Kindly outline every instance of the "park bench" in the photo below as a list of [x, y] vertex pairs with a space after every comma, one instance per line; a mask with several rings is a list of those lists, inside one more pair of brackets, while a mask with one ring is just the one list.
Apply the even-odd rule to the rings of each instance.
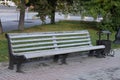
[[[82, 30], [80, 31], [68, 31], [50, 32], [45, 32], [27, 33], [8, 33], [7, 32], [6, 37], [8, 41], [9, 53], [9, 69], [13, 69], [14, 68], [14, 64], [16, 64], [17, 68], [17, 72], [21, 72], [20, 67], [23, 62], [29, 59], [35, 58], [42, 57], [50, 56], [63, 55], [75, 52], [87, 51], [91, 51], [100, 50], [97, 52], [103, 53], [104, 51], [105, 46], [103, 45], [98, 45], [94, 46], [92, 45], [89, 32], [86, 30]], [[63, 63], [65, 63], [66, 59], [65, 60], [66, 56], [65, 58], [64, 56]]]

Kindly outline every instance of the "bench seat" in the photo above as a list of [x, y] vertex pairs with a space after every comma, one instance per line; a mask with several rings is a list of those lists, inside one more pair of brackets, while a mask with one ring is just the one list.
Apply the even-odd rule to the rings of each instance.
[[14, 52], [14, 55], [18, 56], [21, 55], [19, 56], [24, 55], [26, 59], [35, 58], [40, 57], [51, 56], [60, 54], [64, 54], [68, 53], [69, 54], [70, 53], [83, 51], [87, 51], [100, 49], [104, 49], [106, 47], [103, 45], [99, 45], [101, 46], [88, 46], [80, 47], [82, 46], [77, 47], [65, 48], [58, 49], [54, 50], [56, 49], [51, 50], [37, 51], [25, 52], [18, 54], [19, 53], [15, 54]]

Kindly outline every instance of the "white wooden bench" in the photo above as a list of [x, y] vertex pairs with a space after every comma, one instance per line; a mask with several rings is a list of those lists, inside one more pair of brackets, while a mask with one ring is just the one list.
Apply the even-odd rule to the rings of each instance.
[[[6, 37], [8, 41], [9, 53], [9, 69], [13, 69], [14, 64], [17, 64], [17, 72], [20, 72], [20, 66], [25, 60], [33, 58], [49, 56], [64, 54], [67, 54], [75, 52], [86, 51], [98, 50], [102, 50], [101, 52], [103, 52], [103, 50], [105, 47], [104, 45], [100, 45], [94, 46], [91, 44], [91, 41], [89, 33], [87, 30], [82, 30], [80, 31], [70, 31], [54, 32], [44, 32], [28, 33], [8, 33], [7, 32]], [[64, 63], [65, 61], [65, 57], [63, 61]]]

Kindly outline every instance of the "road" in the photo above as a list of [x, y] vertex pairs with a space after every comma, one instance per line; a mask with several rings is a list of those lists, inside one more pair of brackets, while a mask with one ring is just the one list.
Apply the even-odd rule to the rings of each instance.
[[[6, 12], [0, 13], [0, 16], [3, 28], [3, 32], [5, 32], [13, 30], [17, 30], [18, 28], [19, 13], [18, 11], [14, 12]], [[41, 25], [42, 23], [42, 21], [34, 16], [38, 13], [34, 12], [26, 12], [25, 15], [25, 28], [26, 28], [36, 25]], [[80, 17], [76, 16], [72, 16], [67, 18], [64, 18], [64, 15], [59, 15], [61, 14], [56, 13], [55, 18], [56, 23], [58, 21], [67, 19], [76, 20], [80, 20]], [[48, 17], [46, 20], [46, 23], [50, 23], [50, 19]]]
[[[19, 9], [18, 11], [15, 7], [6, 7], [0, 6], [0, 18], [2, 23], [3, 31], [4, 32], [10, 31], [13, 30], [17, 30], [18, 28], [19, 13]], [[26, 11], [25, 16], [25, 28], [26, 28], [37, 25], [41, 25], [42, 23], [42, 21], [34, 16], [38, 13], [36, 12], [30, 12]], [[66, 17], [62, 14], [60, 14], [57, 12], [56, 11], [55, 18], [56, 23], [58, 21], [67, 19], [68, 20], [81, 20], [81, 17], [79, 16], [75, 16], [69, 15], [71, 16]], [[46, 23], [50, 23], [50, 19], [48, 17], [46, 20]]]

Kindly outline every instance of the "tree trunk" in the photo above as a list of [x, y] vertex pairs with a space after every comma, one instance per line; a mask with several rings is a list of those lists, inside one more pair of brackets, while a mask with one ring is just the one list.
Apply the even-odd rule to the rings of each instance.
[[18, 26], [19, 30], [23, 31], [24, 29], [24, 24], [25, 12], [25, 0], [21, 0], [20, 12], [19, 21], [19, 25]]
[[55, 24], [55, 13], [57, 4], [57, 0], [48, 0], [48, 1], [52, 8], [51, 11], [51, 24]]
[[1, 20], [0, 18], [0, 34], [3, 33], [2, 25]]
[[52, 10], [51, 13], [51, 24], [55, 24], [55, 10]]

